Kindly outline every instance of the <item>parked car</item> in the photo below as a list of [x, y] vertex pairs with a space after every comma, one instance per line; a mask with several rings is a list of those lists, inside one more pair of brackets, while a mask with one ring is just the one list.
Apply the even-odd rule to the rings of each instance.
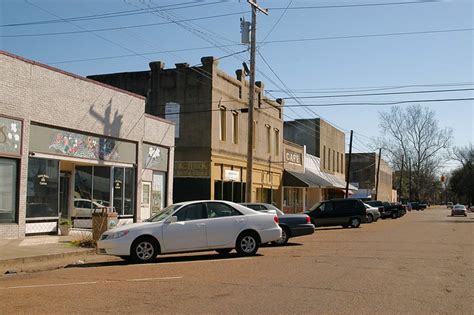
[[426, 210], [426, 205], [422, 203], [418, 202], [410, 202], [411, 208], [413, 210], [422, 210], [422, 212], [425, 208]]
[[366, 218], [367, 218], [366, 222], [368, 223], [375, 222], [379, 219], [381, 215], [379, 210], [377, 207], [373, 207], [365, 203], [364, 204], [365, 208], [366, 206], [366, 211], [367, 215]]
[[323, 201], [316, 204], [307, 211], [305, 213], [309, 215], [312, 223], [317, 227], [324, 226], [332, 226], [341, 225], [345, 228], [350, 227], [356, 228], [360, 226], [360, 224], [366, 220], [366, 208], [360, 199], [333, 199], [331, 200]]
[[453, 202], [448, 202], [447, 204], [447, 208], [452, 209], [453, 207]]
[[474, 212], [474, 205], [470, 206], [469, 210], [470, 212]]
[[152, 261], [159, 254], [208, 250], [216, 250], [219, 254], [226, 255], [235, 249], [239, 255], [248, 256], [256, 254], [260, 244], [279, 240], [281, 236], [281, 229], [278, 225], [279, 220], [277, 215], [258, 212], [238, 204], [225, 201], [210, 201], [194, 201], [178, 203], [167, 207], [153, 216], [145, 222], [126, 225], [109, 230], [102, 234], [97, 244], [98, 253], [119, 256], [127, 260], [144, 263]]
[[282, 230], [282, 237], [278, 240], [273, 242], [274, 244], [279, 245], [283, 245], [287, 243], [289, 239], [294, 237], [313, 234], [315, 227], [311, 222], [309, 216], [305, 214], [286, 214], [276, 207], [270, 204], [264, 203], [240, 203], [243, 205], [254, 210], [264, 212], [275, 211], [279, 219], [279, 225]]
[[405, 211], [403, 206], [393, 205], [388, 202], [384, 202], [377, 200], [372, 200], [365, 202], [369, 205], [373, 207], [377, 207], [379, 209], [381, 216], [382, 219], [390, 218], [395, 219], [402, 216], [403, 215]]
[[465, 206], [460, 204], [455, 204], [457, 205], [454, 205], [451, 211], [451, 216], [460, 215], [467, 216], [467, 210]]

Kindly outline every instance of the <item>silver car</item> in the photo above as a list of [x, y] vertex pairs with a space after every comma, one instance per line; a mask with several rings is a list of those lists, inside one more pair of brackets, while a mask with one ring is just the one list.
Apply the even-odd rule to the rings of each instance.
[[367, 223], [375, 222], [379, 219], [381, 215], [377, 207], [373, 207], [365, 203], [364, 204], [365, 208], [366, 206], [367, 219]]

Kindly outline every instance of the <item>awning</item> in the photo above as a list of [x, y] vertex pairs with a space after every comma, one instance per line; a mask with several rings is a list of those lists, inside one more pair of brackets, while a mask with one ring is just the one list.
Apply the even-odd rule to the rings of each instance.
[[321, 188], [332, 187], [331, 183], [319, 176], [311, 172], [307, 171], [304, 173], [299, 173], [291, 171], [285, 170], [283, 176], [283, 186], [290, 187], [300, 187], [317, 188]]

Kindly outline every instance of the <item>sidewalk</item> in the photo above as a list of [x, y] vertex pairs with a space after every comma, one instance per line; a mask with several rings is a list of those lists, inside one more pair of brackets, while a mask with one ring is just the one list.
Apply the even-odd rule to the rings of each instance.
[[76, 259], [96, 253], [94, 248], [82, 248], [71, 244], [71, 241], [77, 240], [89, 236], [92, 232], [85, 230], [71, 231], [71, 235], [67, 236], [52, 236], [48, 235], [42, 236], [33, 236], [22, 239], [18, 239], [8, 240], [0, 239], [0, 274], [4, 274], [8, 270], [18, 272], [28, 270], [37, 265], [50, 263], [54, 260], [65, 258]]

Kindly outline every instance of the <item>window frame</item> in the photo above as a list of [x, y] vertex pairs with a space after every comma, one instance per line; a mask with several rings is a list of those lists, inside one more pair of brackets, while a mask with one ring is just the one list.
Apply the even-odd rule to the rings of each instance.
[[21, 159], [17, 158], [15, 158], [12, 156], [6, 156], [0, 155], [0, 160], [6, 160], [13, 161], [15, 165], [14, 169], [15, 173], [14, 194], [14, 206], [12, 210], [14, 211], [13, 216], [13, 220], [8, 222], [9, 221], [1, 221], [0, 219], [0, 225], [5, 224], [18, 224], [19, 222], [19, 196], [21, 172]]
[[219, 140], [225, 142], [226, 140], [226, 135], [227, 131], [226, 121], [227, 116], [226, 114], [227, 110], [226, 107], [222, 106], [220, 106], [219, 109]]
[[237, 111], [232, 111], [232, 143], [234, 144], [238, 144], [239, 142], [239, 116]]
[[[239, 216], [243, 215], [241, 212], [229, 205], [225, 203], [215, 201], [205, 202], [206, 214], [208, 219], [225, 218]], [[232, 213], [238, 213], [236, 214], [232, 214], [228, 216], [222, 216], [210, 217], [210, 212], [209, 205], [212, 204], [216, 204], [230, 208], [232, 211]]]
[[[178, 218], [177, 222], [185, 222], [201, 220], [206, 219], [208, 218], [207, 213], [207, 208], [204, 203], [200, 202], [201, 203], [195, 203], [186, 205], [182, 207], [175, 212], [174, 212], [172, 216], [176, 216]], [[189, 208], [190, 207], [197, 206], [195, 205], [200, 205], [201, 207], [201, 218], [188, 220], [179, 220], [178, 213]]]

